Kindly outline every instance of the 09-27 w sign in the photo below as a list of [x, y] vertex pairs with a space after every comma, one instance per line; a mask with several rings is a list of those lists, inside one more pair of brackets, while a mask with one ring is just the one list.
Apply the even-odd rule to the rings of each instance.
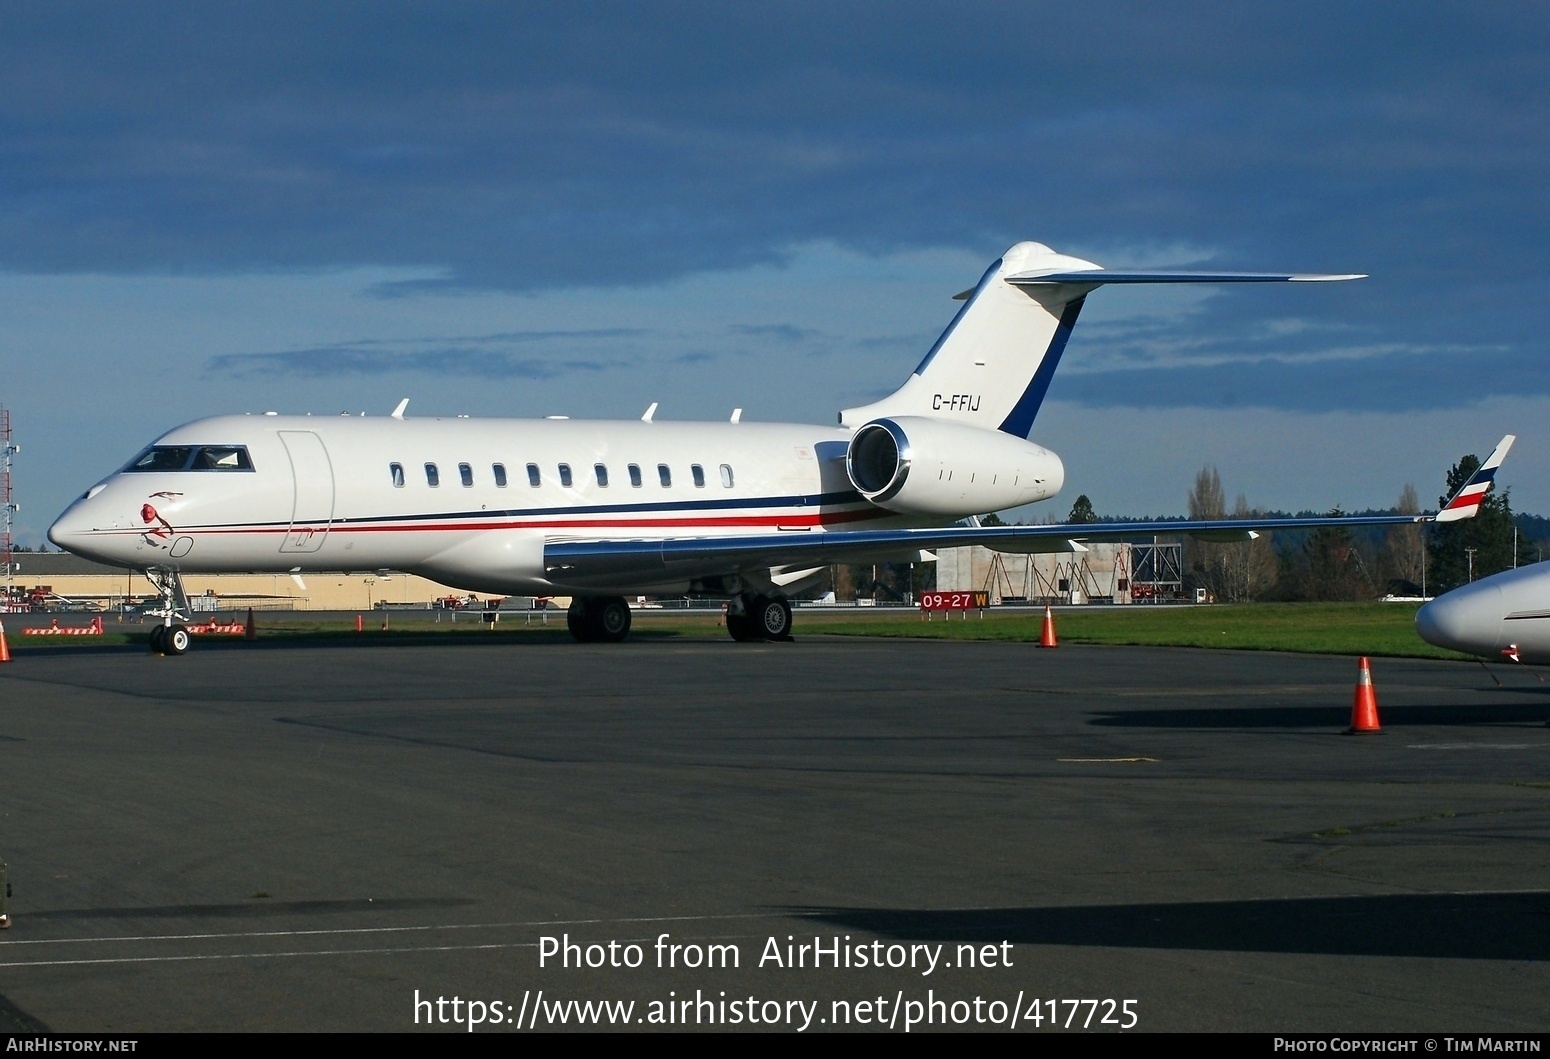
[[989, 606], [989, 594], [985, 591], [963, 591], [959, 592], [927, 592], [920, 595], [920, 607], [922, 611], [942, 611], [984, 609]]

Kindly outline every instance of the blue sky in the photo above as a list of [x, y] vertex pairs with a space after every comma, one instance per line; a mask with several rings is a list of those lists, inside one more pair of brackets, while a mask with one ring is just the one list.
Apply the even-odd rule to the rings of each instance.
[[412, 413], [631, 415], [660, 400], [662, 416], [821, 421], [900, 382], [956, 308], [949, 299], [1010, 243], [1029, 237], [1107, 265], [1366, 271], [1372, 279], [1340, 287], [1102, 290], [1090, 300], [1033, 434], [1067, 459], [1069, 496], [1087, 491], [1103, 513], [1177, 513], [1195, 469], [1214, 462], [1228, 491], [1280, 509], [1390, 504], [1407, 481], [1434, 495], [1448, 463], [1512, 430], [1522, 438], [1502, 477], [1522, 510], [1550, 512], [1550, 252], [1550, 16], [1542, 5], [796, 4], [0, 4], [0, 395], [18, 425], [22, 537], [35, 541], [63, 504], [163, 429], [203, 414], [235, 410], [386, 411], [408, 394]]

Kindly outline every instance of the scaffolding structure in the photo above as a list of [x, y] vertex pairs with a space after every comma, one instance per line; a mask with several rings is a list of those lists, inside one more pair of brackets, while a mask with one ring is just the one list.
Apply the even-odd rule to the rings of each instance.
[[0, 612], [10, 612], [15, 604], [13, 585], [13, 574], [15, 569], [13, 531], [13, 519], [18, 507], [13, 498], [12, 467], [13, 457], [19, 450], [13, 441], [10, 410], [0, 405], [0, 559], [3, 563], [4, 575], [4, 594], [0, 601]]
[[992, 552], [982, 587], [996, 603], [1018, 603], [1025, 602], [1078, 604], [1100, 599], [1118, 603], [1130, 603], [1132, 561], [1128, 544], [1098, 545], [1103, 552], [1095, 569], [1093, 550], [1071, 553], [1011, 554]]
[[1154, 539], [1152, 544], [1131, 544], [1131, 555], [1133, 563], [1132, 594], [1135, 599], [1155, 601], [1162, 598], [1176, 598], [1183, 594], [1182, 561], [1182, 543], [1159, 543]]
[[1182, 544], [1155, 540], [1150, 543], [1090, 542], [1078, 551], [1023, 554], [995, 552], [977, 545], [943, 550], [938, 552], [937, 587], [939, 591], [986, 591], [994, 604], [1070, 604], [1103, 603], [1123, 604], [1171, 601], [1183, 598], [1184, 589]]

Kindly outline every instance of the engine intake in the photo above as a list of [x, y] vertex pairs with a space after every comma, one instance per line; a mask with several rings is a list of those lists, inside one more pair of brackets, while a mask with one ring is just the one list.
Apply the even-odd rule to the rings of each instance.
[[963, 517], [1017, 506], [1054, 496], [1063, 484], [1063, 465], [1056, 454], [1016, 436], [948, 421], [913, 416], [878, 419], [861, 426], [852, 437], [845, 461], [850, 482], [869, 502], [903, 514]]

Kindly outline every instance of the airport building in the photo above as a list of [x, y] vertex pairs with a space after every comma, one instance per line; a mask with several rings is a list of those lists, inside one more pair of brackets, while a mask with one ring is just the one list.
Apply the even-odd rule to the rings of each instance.
[[[383, 606], [427, 606], [450, 597], [467, 602], [468, 594], [419, 576], [399, 573], [305, 574], [300, 585], [288, 574], [238, 574], [188, 575], [183, 582], [194, 611], [267, 610], [363, 610]], [[48, 609], [81, 606], [111, 608], [155, 598], [154, 590], [142, 573], [101, 564], [67, 553], [14, 552], [12, 581], [17, 598]]]

